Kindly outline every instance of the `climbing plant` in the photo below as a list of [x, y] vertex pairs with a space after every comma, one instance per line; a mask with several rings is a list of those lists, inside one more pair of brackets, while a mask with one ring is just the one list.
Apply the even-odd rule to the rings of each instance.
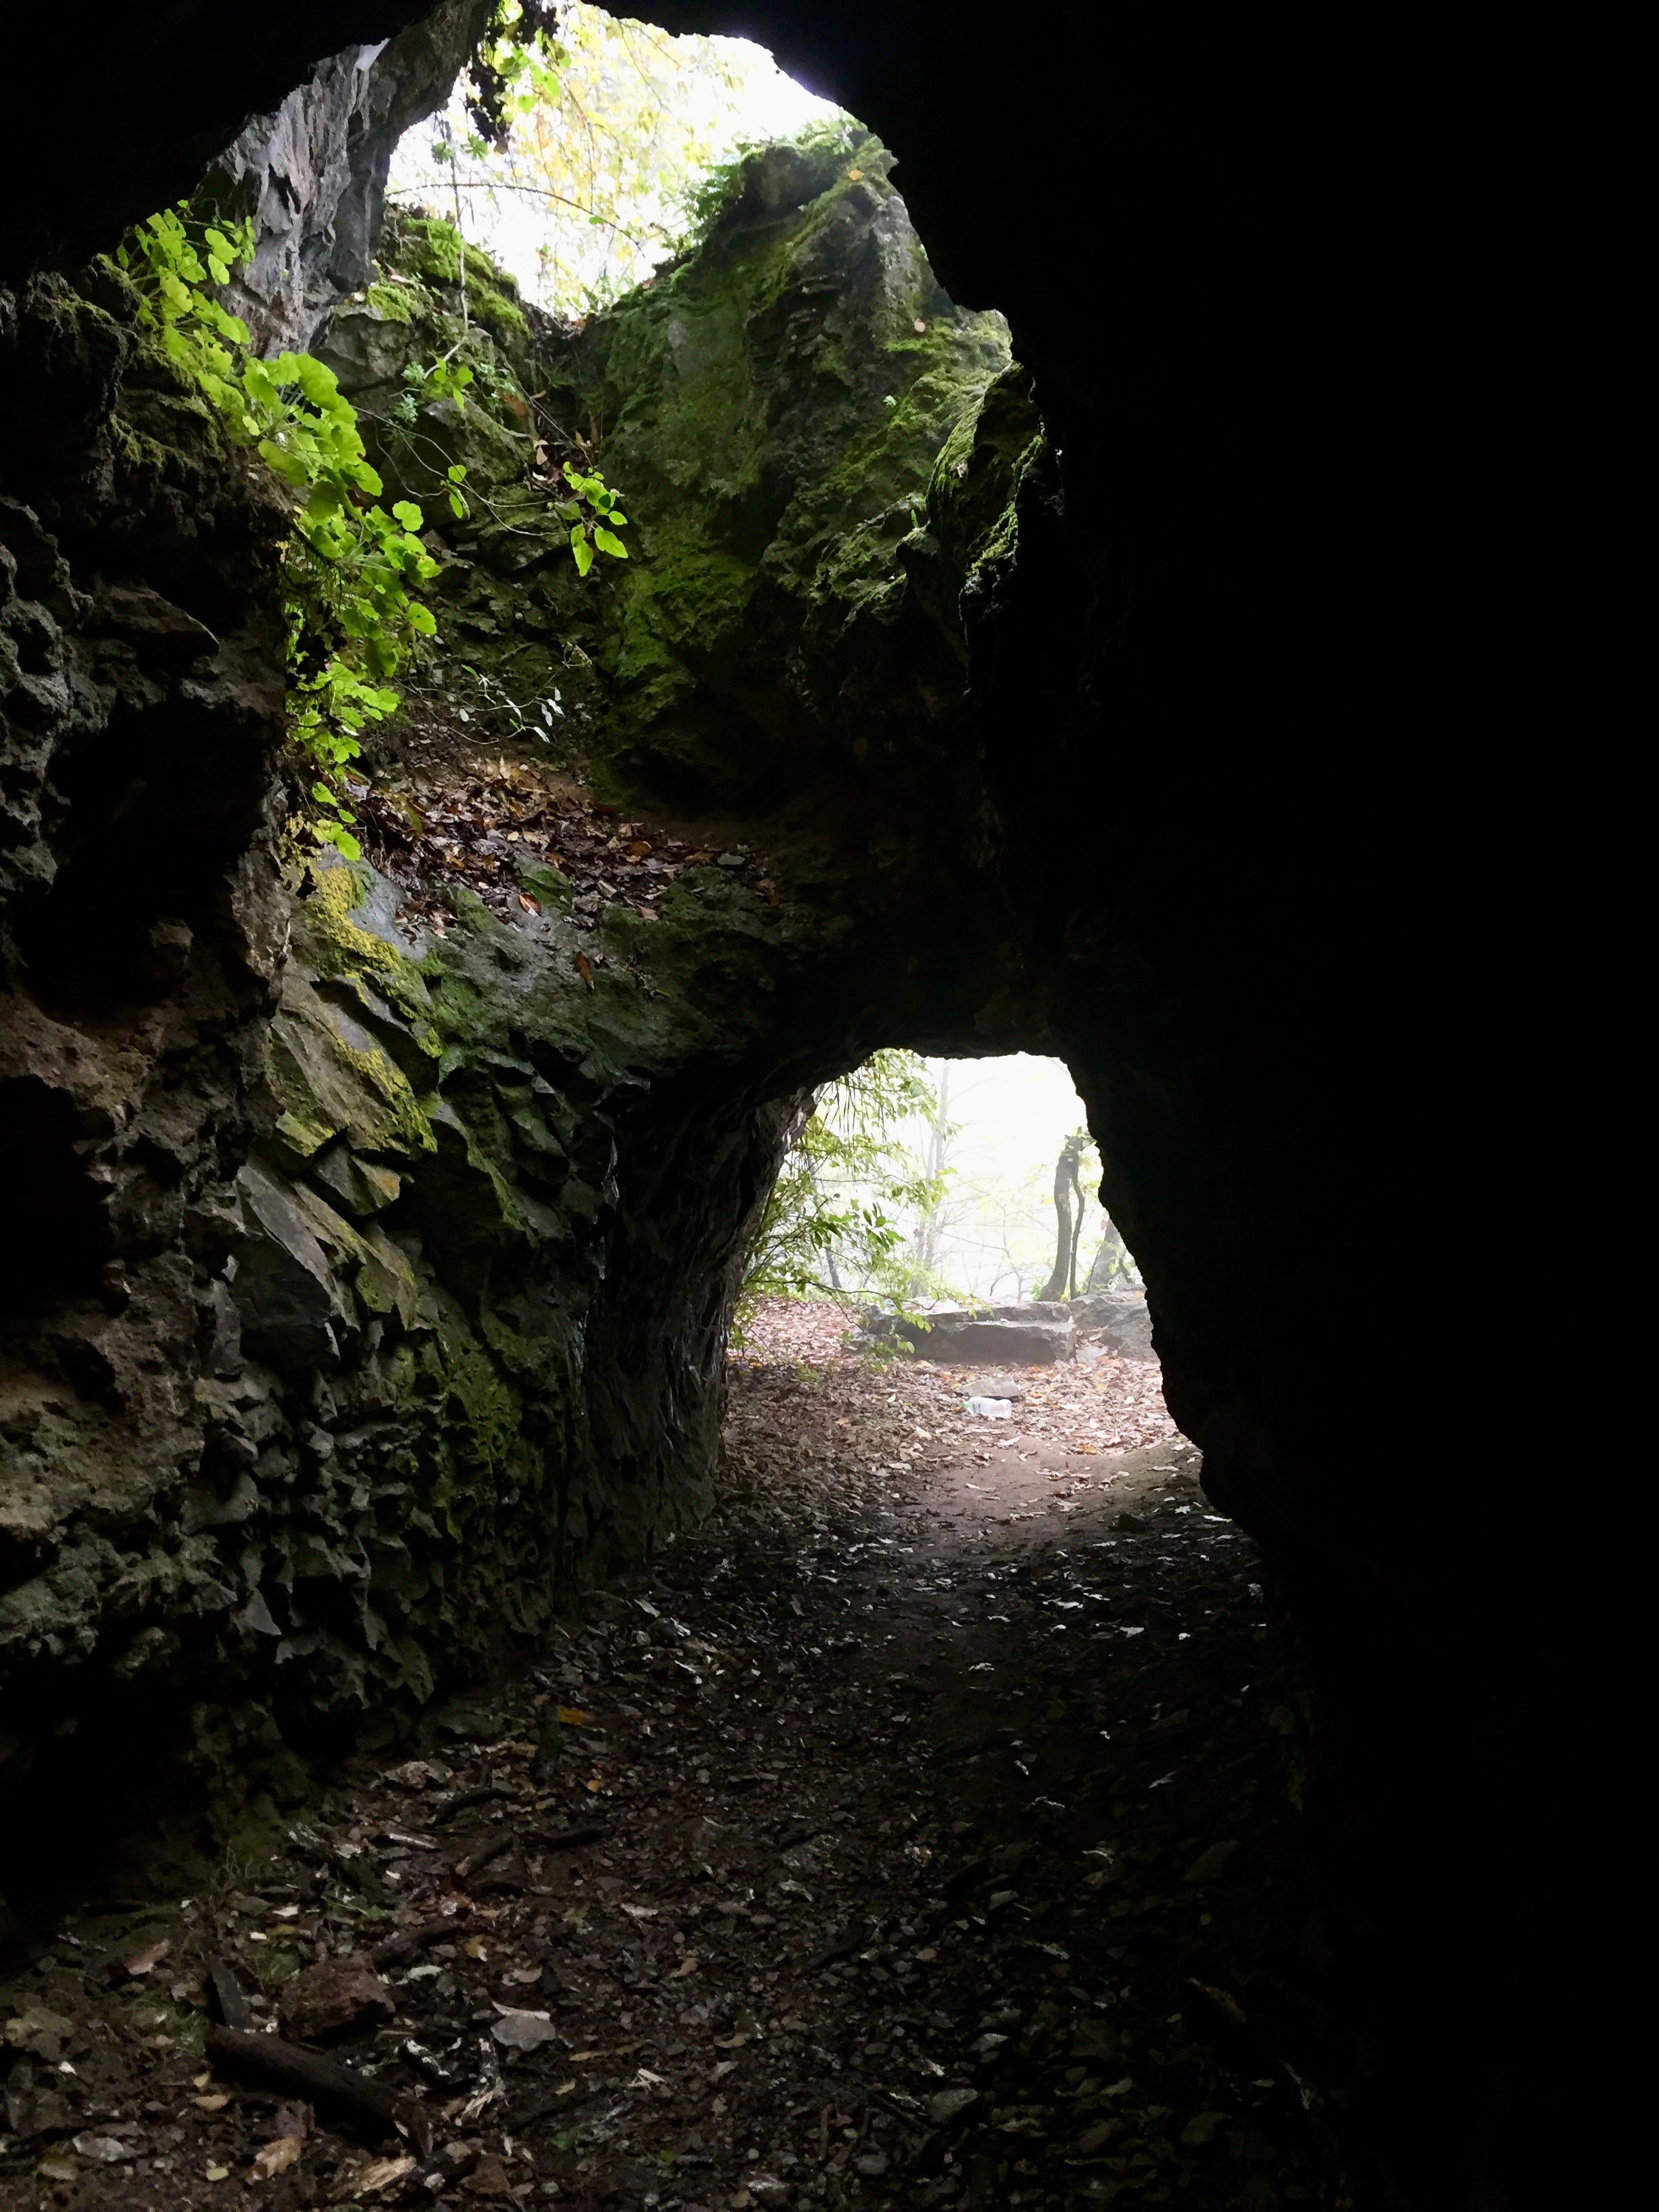
[[[255, 450], [293, 494], [294, 534], [285, 553], [289, 732], [298, 755], [315, 774], [309, 796], [322, 812], [313, 833], [355, 860], [362, 851], [349, 826], [355, 818], [343, 791], [343, 773], [362, 756], [362, 732], [398, 711], [401, 696], [392, 679], [436, 633], [436, 619], [421, 595], [440, 568], [422, 542], [423, 510], [410, 500], [380, 505], [384, 484], [368, 459], [356, 412], [328, 366], [311, 355], [289, 351], [266, 361], [251, 353], [247, 328], [216, 295], [256, 250], [252, 225], [200, 222], [184, 202], [140, 223], [113, 257], [137, 291], [139, 318], [177, 369], [204, 395], [239, 442]], [[617, 492], [599, 474], [565, 468], [570, 496], [558, 506], [578, 571], [586, 577], [598, 552], [625, 559]], [[448, 399], [463, 409], [472, 372], [447, 356], [416, 371], [422, 398]], [[455, 519], [466, 520], [465, 468], [448, 465], [441, 484]]]

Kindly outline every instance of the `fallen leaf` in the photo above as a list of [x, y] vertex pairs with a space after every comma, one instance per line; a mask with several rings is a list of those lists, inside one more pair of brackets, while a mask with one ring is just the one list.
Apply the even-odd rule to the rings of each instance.
[[488, 1954], [482, 1938], [474, 1935], [467, 1940], [464, 1947], [465, 1955], [475, 1960], [483, 1960], [487, 1959]]
[[211, 2165], [205, 2169], [205, 2179], [210, 2182], [219, 2182], [228, 2179], [230, 2170], [227, 2166]]
[[574, 964], [580, 977], [590, 990], [594, 988], [592, 963], [585, 954], [578, 953], [575, 957]]
[[171, 1950], [170, 1941], [163, 1940], [133, 1954], [123, 1961], [125, 1972], [131, 1977], [137, 1978], [148, 1975]]
[[593, 1716], [581, 1709], [561, 1705], [556, 1708], [557, 1721], [565, 1725], [586, 1727], [594, 1725]]
[[521, 909], [538, 915], [542, 912], [542, 907], [538, 901], [528, 894], [520, 892], [519, 896], [518, 902]]
[[673, 1981], [683, 1979], [697, 1971], [701, 1962], [698, 1954], [688, 1952], [681, 1961], [665, 1978]]
[[196, 2096], [191, 2100], [195, 2106], [204, 2112], [212, 2113], [223, 2110], [230, 2101], [228, 2094], [223, 2092]]
[[295, 2164], [303, 2154], [304, 2145], [303, 2138], [298, 2136], [283, 2134], [264, 2145], [253, 2160], [251, 2170], [251, 2179], [256, 2181], [268, 2180]]

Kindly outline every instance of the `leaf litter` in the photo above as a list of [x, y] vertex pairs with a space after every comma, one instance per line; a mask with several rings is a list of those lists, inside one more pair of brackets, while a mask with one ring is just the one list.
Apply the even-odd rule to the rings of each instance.
[[964, 1408], [983, 1371], [872, 1363], [848, 1350], [839, 1310], [767, 1304], [732, 1363], [726, 1466], [711, 1518], [644, 1575], [589, 1595], [511, 1679], [435, 1709], [394, 1764], [357, 1762], [258, 1862], [230, 1863], [205, 1894], [139, 1911], [71, 1916], [0, 1993], [5, 2099], [0, 2207], [196, 2209], [249, 2187], [261, 2207], [505, 2203], [704, 2212], [752, 2208], [1214, 2207], [1346, 2206], [1312, 2036], [1306, 1847], [1297, 1830], [1299, 1707], [1248, 1539], [1203, 1509], [1196, 1455], [1169, 1421], [1154, 1364], [1106, 1358], [1012, 1374], [1013, 1417], [991, 1444]]

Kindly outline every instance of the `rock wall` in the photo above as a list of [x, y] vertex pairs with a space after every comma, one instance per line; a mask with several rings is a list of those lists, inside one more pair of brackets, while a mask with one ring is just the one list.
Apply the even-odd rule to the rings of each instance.
[[[1531, 1388], [1479, 1358], [1503, 1244], [1445, 1177], [1511, 1115], [1501, 1085], [1464, 1104], [1468, 1041], [1523, 964], [1494, 948], [1490, 916], [1519, 906], [1509, 884], [1456, 907], [1443, 888], [1494, 848], [1492, 751], [1536, 715], [1535, 658], [1481, 638], [1482, 594], [1529, 532], [1513, 502], [1559, 392], [1538, 392], [1504, 486], [1470, 459], [1470, 434], [1537, 359], [1469, 271], [1474, 179], [1487, 239], [1514, 149], [1472, 148], [1470, 118], [1501, 114], [1451, 50], [1343, 26], [1202, 7], [1053, 9], [1027, 27], [987, 6], [653, 3], [672, 27], [749, 29], [899, 148], [908, 200], [955, 296], [1003, 308], [1051, 430], [1052, 459], [1022, 476], [1016, 587], [966, 600], [973, 709], [940, 793], [876, 743], [860, 763], [880, 783], [799, 781], [811, 744], [758, 748], [726, 670], [732, 743], [783, 781], [796, 903], [829, 915], [842, 875], [842, 943], [908, 908], [908, 884], [967, 884], [971, 950], [929, 951], [893, 928], [813, 1006], [842, 1048], [977, 1037], [1063, 1051], [1089, 1100], [1113, 1212], [1144, 1264], [1171, 1399], [1218, 1494], [1269, 1547], [1316, 1651], [1333, 1841], [1379, 1931], [1355, 1969], [1385, 2049], [1357, 2119], [1381, 2142], [1377, 2201], [1504, 2203], [1524, 2197], [1542, 2124], [1503, 2100], [1536, 2070], [1518, 2051], [1525, 1962], [1556, 1952], [1551, 1928], [1518, 1936], [1558, 1838], [1531, 1779], [1553, 1764], [1536, 1735], [1553, 1708], [1522, 1500], [1492, 1526], [1493, 1426]], [[280, 930], [247, 924], [276, 875], [260, 843], [270, 735], [269, 534], [228, 464], [172, 459], [165, 390], [111, 400], [123, 338], [45, 289], [4, 313], [4, 491], [16, 583], [17, 809], [4, 850], [27, 922], [8, 939], [16, 1023], [64, 1025], [61, 1076], [27, 1051], [9, 1100], [34, 1173], [19, 1174], [33, 1326], [15, 1325], [22, 1413], [58, 1392], [87, 1436], [109, 1425], [76, 1553], [94, 1581], [148, 1541], [144, 1513], [96, 1503], [178, 1414], [169, 1359], [217, 1266], [212, 1200], [246, 1152], [242, 1084], [274, 981]], [[8, 272], [78, 259], [194, 183], [208, 161], [331, 53], [392, 35], [418, 11], [405, 0], [315, 0], [234, 21], [200, 5], [154, 14], [98, 0], [76, 15], [76, 130], [64, 129], [63, 25], [40, 10], [7, 26], [18, 173], [33, 184], [0, 243]], [[1377, 1347], [1393, 1341], [1386, 1231], [1410, 1220], [1439, 1242], [1458, 1387], [1413, 1408], [1433, 1447], [1431, 1513], [1399, 1510], [1400, 1425], [1379, 1408]], [[620, 758], [652, 782], [744, 793], [672, 664], [691, 662], [641, 613], [643, 653]], [[94, 631], [94, 581], [140, 584], [213, 634], [219, 652], [180, 670], [156, 629]], [[109, 774], [74, 784], [77, 747], [132, 729], [147, 841], [119, 835], [128, 751], [112, 739]], [[171, 744], [213, 729], [211, 778], [173, 776]], [[84, 997], [100, 948], [137, 994], [112, 1010]], [[143, 927], [102, 927], [106, 868]], [[100, 643], [134, 654], [121, 686], [90, 675]], [[1020, 83], [1030, 129], [1012, 149], [1003, 82]], [[767, 1081], [811, 1079], [811, 1054], [789, 1048]], [[70, 976], [49, 1010], [32, 961]], [[51, 1540], [22, 1515], [23, 1570]], [[25, 1701], [46, 1711], [55, 1660]]]
[[226, 291], [225, 303], [244, 319], [256, 351], [307, 350], [334, 305], [368, 281], [384, 217], [386, 188], [392, 154], [405, 131], [441, 106], [493, 13], [493, 0], [449, 0], [396, 36], [331, 55], [270, 113], [255, 118], [216, 161], [196, 191], [197, 202], [253, 222], [258, 249]]
[[[429, 497], [453, 456], [467, 465], [468, 514], [431, 527], [446, 642], [422, 697], [456, 737], [460, 658], [498, 687], [544, 687], [557, 666], [586, 773], [609, 789], [714, 812], [751, 781], [745, 833], [766, 865], [689, 864], [662, 884], [647, 914], [536, 874], [541, 898], [493, 910], [462, 884], [301, 856], [282, 821], [276, 546], [283, 516], [264, 479], [139, 342], [119, 279], [43, 280], [18, 301], [10, 373], [22, 408], [66, 404], [65, 362], [107, 356], [76, 421], [106, 487], [98, 527], [19, 452], [6, 458], [21, 587], [8, 612], [20, 655], [7, 709], [33, 798], [11, 818], [6, 1088], [27, 1241], [9, 1317], [0, 1658], [9, 1769], [50, 1811], [28, 1847], [77, 1818], [85, 1780], [164, 1806], [207, 1793], [225, 1818], [302, 1790], [308, 1753], [404, 1723], [441, 1678], [475, 1672], [544, 1624], [567, 1589], [668, 1540], [701, 1510], [720, 1437], [725, 1326], [743, 1243], [805, 1089], [929, 1018], [973, 1047], [992, 934], [960, 927], [961, 865], [866, 818], [869, 793], [920, 793], [969, 819], [976, 804], [959, 595], [1012, 544], [1009, 500], [1042, 440], [996, 317], [963, 315], [937, 288], [874, 143], [859, 136], [756, 156], [698, 253], [614, 313], [571, 334], [526, 319], [507, 282], [476, 256], [462, 331], [454, 240], [443, 227], [400, 217], [374, 281], [340, 308], [327, 343], [394, 493]], [[532, 392], [569, 422], [609, 419], [601, 461], [629, 489], [635, 560], [582, 580], [534, 449]], [[477, 379], [469, 398], [410, 406], [404, 368], [456, 347]], [[175, 599], [112, 566], [126, 532]]]

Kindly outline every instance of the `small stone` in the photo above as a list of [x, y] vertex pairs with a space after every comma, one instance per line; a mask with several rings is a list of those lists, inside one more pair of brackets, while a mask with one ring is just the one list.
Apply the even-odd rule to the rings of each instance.
[[1239, 1847], [1237, 1840], [1223, 1840], [1212, 1844], [1197, 1857], [1186, 1870], [1185, 1880], [1189, 1884], [1203, 1884], [1217, 1878], [1224, 1869], [1228, 1862]]
[[495, 2039], [507, 2048], [526, 2051], [534, 2050], [558, 2039], [558, 2033], [545, 2013], [531, 2010], [503, 2009], [500, 2017], [494, 2022], [491, 2032]]
[[928, 2106], [931, 2119], [936, 2126], [944, 2127], [952, 2124], [980, 2100], [980, 2093], [970, 2087], [960, 2087], [942, 2090], [930, 2098]]
[[884, 2175], [888, 2172], [890, 2161], [886, 2154], [878, 2151], [860, 2156], [855, 2162], [857, 2171], [863, 2175], [873, 2178]]
[[366, 1955], [349, 1954], [323, 1960], [301, 1972], [284, 1985], [278, 2003], [278, 2018], [283, 2034], [299, 2042], [327, 2040], [390, 2021], [394, 2007], [381, 1981]]
[[77, 2135], [73, 2140], [73, 2148], [81, 2156], [98, 2162], [112, 2165], [133, 2160], [138, 2154], [134, 2145], [112, 2136], [90, 2133]]

